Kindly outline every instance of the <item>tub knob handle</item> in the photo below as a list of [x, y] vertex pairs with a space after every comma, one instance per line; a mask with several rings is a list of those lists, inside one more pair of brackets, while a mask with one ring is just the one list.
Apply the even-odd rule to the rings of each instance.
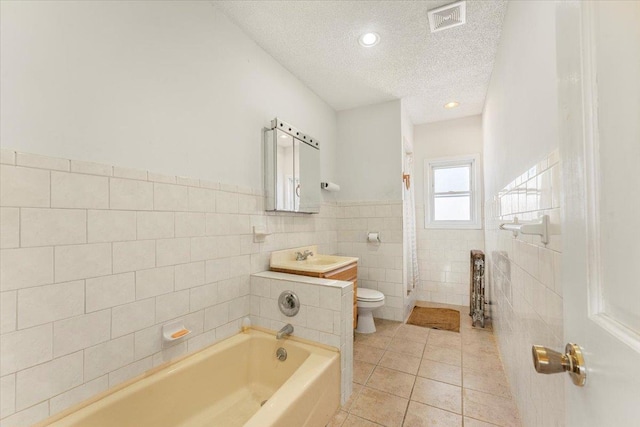
[[279, 309], [284, 315], [288, 317], [292, 317], [296, 315], [299, 311], [300, 307], [300, 302], [298, 297], [293, 291], [287, 290], [282, 292], [279, 296], [278, 301]]

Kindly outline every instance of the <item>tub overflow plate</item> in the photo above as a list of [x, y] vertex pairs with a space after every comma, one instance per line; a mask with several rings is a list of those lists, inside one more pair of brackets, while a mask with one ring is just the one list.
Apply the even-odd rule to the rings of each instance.
[[281, 347], [277, 349], [276, 356], [280, 361], [285, 361], [287, 358], [287, 350], [282, 347]]
[[292, 291], [288, 290], [282, 292], [279, 297], [278, 302], [279, 308], [282, 313], [286, 316], [291, 317], [295, 316], [299, 312], [300, 306], [300, 302], [298, 296]]

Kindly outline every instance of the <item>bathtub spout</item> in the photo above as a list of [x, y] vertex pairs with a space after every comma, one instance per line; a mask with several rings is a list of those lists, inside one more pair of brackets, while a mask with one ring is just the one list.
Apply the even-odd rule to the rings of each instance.
[[286, 324], [281, 330], [277, 332], [276, 337], [278, 340], [286, 336], [291, 335], [294, 331], [294, 327], [290, 324]]

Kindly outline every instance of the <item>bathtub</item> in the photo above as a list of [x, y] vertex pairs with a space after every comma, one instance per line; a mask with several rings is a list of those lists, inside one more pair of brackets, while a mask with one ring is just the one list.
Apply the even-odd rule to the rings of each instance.
[[[338, 352], [296, 341], [289, 338], [277, 341], [273, 334], [251, 329], [227, 339], [129, 384], [77, 409], [72, 409], [41, 424], [58, 427], [129, 427], [141, 427], [244, 426], [248, 427], [295, 426], [326, 426], [340, 403], [340, 360]], [[278, 347], [284, 347], [287, 352], [287, 359], [281, 362], [275, 357]]]

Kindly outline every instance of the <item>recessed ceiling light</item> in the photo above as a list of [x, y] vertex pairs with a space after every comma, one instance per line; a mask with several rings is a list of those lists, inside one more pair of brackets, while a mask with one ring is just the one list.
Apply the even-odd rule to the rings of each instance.
[[459, 106], [459, 102], [453, 101], [450, 102], [444, 105], [444, 108], [447, 109], [451, 109], [455, 108]]
[[366, 33], [360, 36], [359, 41], [360, 44], [365, 47], [370, 47], [374, 46], [378, 44], [380, 40], [380, 35], [374, 32], [369, 32], [371, 33]]

